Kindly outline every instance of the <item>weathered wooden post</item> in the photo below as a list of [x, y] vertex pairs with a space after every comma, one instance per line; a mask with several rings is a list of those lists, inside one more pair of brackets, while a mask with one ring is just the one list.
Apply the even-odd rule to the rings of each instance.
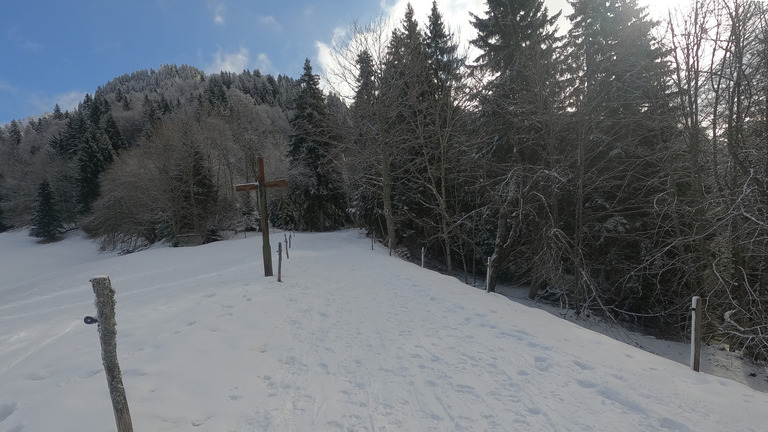
[[422, 247], [421, 250], [421, 267], [424, 268], [425, 254], [425, 247]]
[[264, 162], [262, 156], [257, 157], [258, 181], [255, 183], [248, 183], [235, 186], [236, 191], [244, 191], [257, 190], [259, 197], [260, 225], [262, 234], [263, 244], [262, 248], [265, 277], [273, 276], [271, 252], [271, 247], [269, 239], [269, 226], [267, 210], [267, 199], [266, 192], [267, 188], [276, 187], [282, 187], [287, 185], [287, 180], [283, 179], [269, 182], [265, 181]]
[[[118, 432], [133, 432], [131, 418], [117, 356], [116, 345], [115, 294], [108, 276], [96, 276], [91, 279], [92, 287], [96, 297], [95, 305], [97, 310], [97, 320], [90, 319], [91, 323], [98, 322], [98, 328], [100, 339], [103, 363]], [[89, 323], [88, 316], [85, 323]]]
[[692, 318], [691, 327], [691, 351], [690, 366], [694, 371], [699, 372], [700, 368], [701, 340], [701, 323], [702, 315], [701, 298], [695, 295], [692, 299], [691, 314]]
[[288, 245], [288, 241], [285, 242], [286, 248], [285, 246], [286, 259], [289, 259]]
[[278, 275], [277, 280], [278, 282], [282, 282], [281, 277], [282, 255], [282, 243], [278, 241]]
[[491, 276], [491, 257], [488, 257], [487, 260], [486, 281], [486, 292], [489, 293], [491, 292], [491, 284], [490, 286], [491, 280], [490, 282]]

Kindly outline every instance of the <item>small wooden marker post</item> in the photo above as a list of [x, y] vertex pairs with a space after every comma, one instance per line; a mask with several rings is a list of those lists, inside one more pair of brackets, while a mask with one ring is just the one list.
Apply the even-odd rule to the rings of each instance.
[[491, 286], [490, 288], [491, 265], [491, 257], [488, 257], [487, 260], [486, 282], [486, 293], [490, 293]]
[[285, 240], [285, 246], [286, 259], [289, 259], [289, 251], [288, 253], [289, 246], [289, 242], [287, 237], [284, 232]]
[[97, 318], [102, 354], [102, 359], [113, 408], [117, 428], [117, 432], [133, 432], [132, 423], [116, 351], [116, 331], [114, 290], [108, 276], [96, 276], [91, 279], [92, 287], [96, 297], [95, 305], [97, 310]]
[[282, 242], [278, 242], [278, 275], [277, 280], [278, 282], [282, 282], [281, 276], [282, 256]]
[[694, 371], [699, 372], [700, 368], [701, 340], [701, 323], [702, 315], [701, 298], [695, 295], [692, 299], [691, 314], [692, 318], [691, 327], [691, 351], [690, 366]]
[[421, 267], [424, 268], [425, 254], [425, 247], [422, 247], [421, 250]]
[[269, 224], [267, 210], [267, 199], [266, 192], [267, 188], [278, 187], [283, 187], [287, 185], [287, 180], [283, 179], [269, 182], [265, 181], [264, 164], [263, 157], [257, 157], [258, 180], [256, 183], [252, 183], [240, 184], [235, 186], [236, 191], [244, 191], [257, 190], [259, 194], [260, 226], [262, 234], [263, 243], [262, 247], [265, 277], [273, 276], [271, 252], [271, 248], [269, 238]]

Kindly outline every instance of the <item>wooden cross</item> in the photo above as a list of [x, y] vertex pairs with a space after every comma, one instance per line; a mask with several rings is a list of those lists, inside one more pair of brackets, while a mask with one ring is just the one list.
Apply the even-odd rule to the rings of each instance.
[[267, 211], [267, 201], [266, 192], [267, 188], [276, 187], [283, 187], [287, 185], [287, 180], [283, 179], [267, 182], [265, 179], [263, 157], [259, 156], [257, 159], [258, 181], [254, 183], [250, 183], [240, 184], [235, 186], [236, 191], [246, 191], [257, 190], [259, 194], [260, 226], [262, 234], [263, 244], [263, 248], [262, 246], [265, 277], [273, 276], [271, 252], [271, 248], [269, 240], [269, 225]]

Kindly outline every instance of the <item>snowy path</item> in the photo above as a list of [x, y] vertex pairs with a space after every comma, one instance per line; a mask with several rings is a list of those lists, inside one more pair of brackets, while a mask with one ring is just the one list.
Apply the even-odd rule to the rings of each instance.
[[[764, 431], [768, 422], [768, 396], [734, 382], [688, 371], [686, 367], [620, 343], [550, 315], [464, 285], [455, 280], [370, 250], [370, 243], [351, 231], [331, 234], [299, 234], [283, 267], [284, 284], [261, 276], [258, 238], [221, 242], [197, 248], [155, 249], [123, 257], [90, 253], [93, 245], [81, 239], [70, 239], [57, 245], [37, 246], [17, 233], [0, 235], [0, 260], [11, 253], [18, 257], [13, 273], [3, 265], [0, 275], [0, 432], [114, 430], [94, 326], [82, 325], [82, 316], [93, 313], [89, 276], [108, 273], [118, 293], [118, 352], [136, 430], [169, 431], [458, 431]], [[59, 252], [66, 245], [74, 250], [72, 261], [43, 273], [21, 258]]]

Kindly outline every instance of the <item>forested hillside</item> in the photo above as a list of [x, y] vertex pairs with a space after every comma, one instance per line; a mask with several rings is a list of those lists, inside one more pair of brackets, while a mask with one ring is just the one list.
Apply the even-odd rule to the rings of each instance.
[[271, 192], [271, 223], [290, 229], [323, 231], [356, 224], [403, 255], [424, 245], [446, 273], [481, 273], [489, 256], [491, 281], [530, 281], [532, 295], [557, 300], [577, 311], [637, 322], [678, 336], [685, 333], [692, 294], [705, 298], [707, 335], [759, 359], [768, 357], [768, 241], [768, 10], [763, 3], [734, 0], [700, 0], [661, 23], [653, 22], [635, 1], [574, 0], [568, 36], [557, 36], [556, 19], [539, 0], [488, 0], [486, 10], [470, 19], [478, 33], [472, 43], [481, 56], [465, 59], [435, 4], [426, 23], [418, 23], [410, 7], [393, 32], [376, 25], [357, 29], [334, 48], [333, 81], [351, 84], [353, 95], [324, 94], [308, 60], [299, 79], [265, 76], [257, 72], [205, 74], [189, 66], [166, 66], [116, 78], [85, 98], [76, 111], [55, 113], [25, 125], [15, 121], [0, 131], [0, 228], [59, 224], [55, 230], [32, 230], [54, 238], [58, 230], [81, 226], [108, 247], [129, 251], [191, 233], [213, 241], [220, 231], [253, 226], [253, 205], [232, 185], [256, 179], [255, 157], [265, 156], [267, 179], [289, 178], [288, 190]]

